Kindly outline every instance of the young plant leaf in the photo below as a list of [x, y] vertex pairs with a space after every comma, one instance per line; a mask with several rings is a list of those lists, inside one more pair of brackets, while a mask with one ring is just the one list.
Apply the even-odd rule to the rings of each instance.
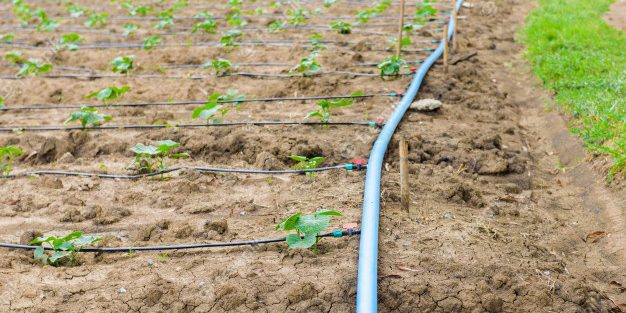
[[317, 238], [316, 239], [316, 234], [312, 233], [314, 234], [307, 234], [302, 237], [300, 235], [296, 234], [289, 234], [286, 238], [286, 240], [290, 249], [307, 249], [313, 246], [316, 242]]
[[295, 228], [296, 223], [298, 219], [302, 214], [301, 212], [297, 212], [286, 219], [277, 225], [275, 228], [277, 230], [287, 231], [294, 230]]
[[67, 124], [73, 121], [79, 121], [83, 128], [87, 126], [98, 126], [108, 121], [112, 120], [112, 117], [107, 115], [98, 113], [96, 109], [91, 107], [83, 106], [79, 111], [71, 113], [69, 117], [65, 120], [63, 124]]

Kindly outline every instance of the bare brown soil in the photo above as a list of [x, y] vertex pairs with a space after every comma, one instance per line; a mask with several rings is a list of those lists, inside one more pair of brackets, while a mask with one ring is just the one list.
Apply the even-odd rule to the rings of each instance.
[[626, 30], [626, 0], [616, 0], [611, 6], [609, 11], [605, 17], [608, 23], [613, 26], [621, 29]]
[[[379, 273], [379, 299], [381, 312], [618, 312], [626, 310], [624, 197], [604, 188], [601, 177], [582, 161], [584, 153], [556, 113], [545, 111], [543, 104], [550, 97], [536, 87], [520, 54], [523, 48], [513, 39], [531, 5], [523, 1], [478, 1], [461, 12], [458, 45], [447, 75], [439, 64], [429, 73], [419, 97], [443, 100], [443, 108], [433, 113], [408, 112], [390, 146], [383, 176]], [[41, 267], [28, 252], [5, 251], [0, 261], [0, 312], [350, 312], [355, 310], [358, 237], [322, 240], [320, 255], [307, 251], [289, 251], [284, 244], [192, 252], [83, 255], [79, 267]], [[338, 209], [346, 215], [332, 225], [360, 221], [364, 172], [324, 172], [313, 177], [293, 176], [214, 175], [185, 172], [166, 180], [148, 179], [133, 182], [61, 177], [39, 177], [0, 181], [0, 242], [26, 242], [37, 232], [60, 234], [77, 228], [106, 237], [103, 246], [147, 245], [268, 238], [281, 236], [272, 227], [279, 219], [298, 210], [311, 211], [319, 207]], [[134, 144], [164, 139], [178, 140], [192, 156], [185, 164], [268, 169], [288, 169], [290, 154], [328, 156], [327, 164], [340, 164], [356, 157], [366, 157], [378, 131], [373, 128], [249, 127], [216, 129], [0, 134], [0, 144], [18, 145], [30, 153], [16, 163], [17, 170], [49, 168], [124, 173]], [[134, 88], [125, 101], [200, 100], [212, 92], [236, 88], [250, 98], [299, 95], [348, 94], [356, 90], [387, 92], [406, 87], [410, 77], [387, 81], [363, 77], [327, 76], [286, 80], [233, 77], [199, 81], [123, 78], [112, 80], [27, 79], [1, 82], [14, 91], [6, 104], [80, 103], [84, 94], [107, 85], [127, 84]], [[219, 54], [240, 62], [268, 61], [294, 63], [308, 53], [302, 48], [259, 48], [241, 47], [228, 54], [214, 48], [189, 47], [134, 51], [142, 65], [141, 73], [152, 73], [154, 64], [200, 63]], [[238, 120], [298, 120], [315, 106], [311, 103], [251, 103], [227, 119]], [[190, 107], [102, 110], [115, 116], [114, 124], [189, 121]], [[378, 61], [389, 53], [360, 50], [365, 44], [334, 47], [322, 53], [323, 66], [340, 69], [355, 61]], [[338, 111], [335, 121], [372, 120], [389, 114], [396, 99], [372, 98]], [[397, 140], [402, 136], [410, 142], [412, 204], [409, 213], [400, 210]], [[0, 125], [59, 125], [68, 111], [1, 113]], [[59, 65], [92, 67], [106, 72], [115, 51], [85, 51], [58, 55]], [[349, 40], [374, 41], [379, 38], [356, 33]], [[342, 6], [335, 13], [344, 15], [358, 8]], [[307, 39], [306, 34], [291, 33], [284, 37]], [[260, 71], [278, 71], [274, 68], [254, 68]], [[422, 40], [433, 34], [424, 30]], [[178, 69], [170, 73], [192, 73]], [[2, 68], [3, 75], [14, 71]]]

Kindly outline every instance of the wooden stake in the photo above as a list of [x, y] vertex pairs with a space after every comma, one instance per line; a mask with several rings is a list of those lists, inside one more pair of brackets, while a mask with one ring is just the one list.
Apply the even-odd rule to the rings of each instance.
[[449, 43], [448, 40], [448, 24], [445, 24], [443, 28], [443, 34], [442, 38], [444, 45], [444, 56], [443, 54], [444, 62], [444, 70], [447, 74], [448, 68]]
[[454, 1], [453, 18], [454, 25], [453, 26], [452, 45], [452, 52], [455, 52], [457, 47], [456, 41], [457, 33], [457, 26], [458, 22], [456, 6], [456, 1]]
[[403, 210], [409, 212], [410, 201], [409, 182], [409, 173], [408, 150], [408, 144], [404, 138], [401, 138], [399, 145], [400, 167], [400, 173], [401, 195], [401, 205]]
[[405, 0], [401, 0], [400, 11], [399, 25], [398, 34], [398, 40], [396, 48], [396, 57], [400, 57], [401, 53], [402, 39], [404, 22], [405, 6]]

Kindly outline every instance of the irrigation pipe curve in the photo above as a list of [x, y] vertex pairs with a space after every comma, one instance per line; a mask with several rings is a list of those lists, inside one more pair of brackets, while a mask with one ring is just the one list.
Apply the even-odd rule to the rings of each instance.
[[[356, 313], [376, 313], [378, 308], [377, 282], [378, 238], [380, 202], [380, 185], [384, 156], [391, 138], [409, 106], [413, 101], [420, 87], [425, 76], [431, 67], [443, 53], [444, 47], [444, 41], [438, 47], [424, 62], [418, 69], [408, 89], [395, 110], [388, 119], [373, 146], [369, 158], [365, 184], [358, 266]], [[455, 21], [450, 18], [447, 37], [451, 39]], [[459, 10], [464, 0], [457, 0], [455, 10]]]

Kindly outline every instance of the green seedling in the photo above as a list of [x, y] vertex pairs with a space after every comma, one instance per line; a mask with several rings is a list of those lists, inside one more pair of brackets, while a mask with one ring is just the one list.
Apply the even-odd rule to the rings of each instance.
[[438, 10], [431, 5], [429, 0], [426, 0], [422, 3], [417, 5], [417, 7], [415, 15], [415, 23], [419, 23], [422, 24], [429, 20], [432, 16], [436, 15], [437, 11]]
[[232, 8], [234, 8], [242, 5], [243, 4], [243, 0], [228, 0], [228, 5]]
[[24, 77], [30, 74], [36, 75], [36, 76], [50, 71], [53, 67], [53, 65], [47, 63], [43, 63], [43, 62], [37, 59], [30, 58], [22, 62], [20, 69], [17, 74], [18, 77]]
[[1, 96], [0, 97], [0, 108], [6, 107], [5, 106], [5, 98]]
[[341, 212], [325, 209], [319, 209], [313, 214], [308, 214], [304, 215], [300, 212], [295, 213], [284, 220], [275, 227], [276, 230], [286, 231], [287, 232], [295, 230], [297, 233], [287, 235], [286, 240], [290, 249], [308, 249], [312, 247], [315, 254], [318, 254], [318, 244], [321, 239], [318, 235], [330, 226], [330, 218], [333, 216], [342, 216]]
[[13, 11], [16, 16], [20, 19], [21, 23], [22, 26], [26, 26], [32, 18], [33, 17], [32, 13], [30, 9], [30, 6], [19, 3], [21, 4], [14, 4]]
[[367, 9], [369, 10], [365, 10], [357, 12], [355, 16], [358, 24], [364, 24], [368, 23], [371, 17], [376, 15], [378, 13], [376, 9]]
[[[221, 102], [229, 102], [233, 108], [238, 109], [240, 105], [239, 101], [244, 100], [245, 96], [239, 94], [238, 90], [228, 90], [225, 95], [221, 95], [218, 93], [214, 93], [209, 96], [206, 103], [201, 107], [196, 108], [192, 113], [192, 118], [194, 119], [199, 118], [207, 121], [207, 123], [221, 123], [225, 115], [231, 111], [225, 104]], [[220, 113], [220, 118], [216, 118], [216, 113]]]
[[335, 30], [340, 34], [350, 34], [352, 33], [351, 24], [344, 21], [335, 21], [330, 24], [331, 29]]
[[129, 56], [124, 56], [116, 57], [112, 62], [113, 68], [113, 72], [118, 73], [118, 72], [124, 74], [129, 72], [133, 69], [135, 56], [133, 55], [127, 55]]
[[323, 6], [327, 8], [329, 8], [335, 3], [336, 3], [337, 0], [324, 0], [323, 2]]
[[309, 39], [310, 39], [310, 43], [308, 47], [306, 48], [310, 51], [315, 52], [326, 50], [326, 46], [320, 41], [322, 40], [324, 36], [318, 33], [314, 33]]
[[8, 34], [4, 34], [0, 35], [0, 43], [5, 44], [12, 44], [14, 40], [15, 36], [15, 35], [11, 33], [6, 33]]
[[294, 26], [298, 26], [303, 25], [306, 23], [307, 16], [309, 15], [309, 12], [305, 10], [301, 9], [295, 9], [287, 12], [288, 17], [287, 20], [288, 23]]
[[239, 44], [235, 41], [239, 39], [243, 36], [243, 32], [237, 29], [231, 29], [224, 35], [220, 38], [220, 45], [229, 49], [233, 47], [239, 46], [237, 45]]
[[212, 60], [202, 65], [202, 68], [213, 68], [215, 72], [215, 75], [222, 76], [231, 74], [232, 64], [229, 60], [220, 58], [216, 59]]
[[10, 175], [12, 171], [12, 166], [14, 158], [21, 155], [26, 152], [14, 146], [9, 145], [7, 146], [0, 146], [0, 172], [4, 175]]
[[386, 9], [390, 7], [391, 3], [391, 0], [382, 0], [378, 2], [374, 9], [375, 10], [377, 14], [380, 14], [387, 10]]
[[181, 144], [171, 140], [165, 140], [163, 141], [158, 141], [157, 146], [147, 145], [140, 143], [131, 148], [131, 151], [135, 153], [135, 157], [131, 165], [135, 167], [139, 173], [151, 173], [157, 171], [161, 172], [167, 169], [165, 163], [166, 158], [177, 159], [186, 158], [190, 157], [188, 153], [174, 153], [173, 150], [181, 145]]
[[339, 99], [337, 100], [322, 100], [316, 103], [319, 108], [318, 110], [311, 112], [306, 115], [306, 118], [319, 117], [322, 123], [327, 123], [330, 121], [331, 113], [331, 109], [337, 107], [343, 107], [353, 105], [354, 101], [350, 99]]
[[214, 117], [219, 111], [222, 115], [222, 119], [228, 111], [224, 109], [223, 105], [219, 104], [219, 100], [220, 94], [218, 93], [214, 93], [207, 98], [208, 101], [201, 107], [195, 109], [192, 113], [192, 118], [195, 119], [199, 118], [207, 121], [207, 123], [218, 123], [222, 121]]
[[126, 36], [133, 36], [135, 33], [139, 28], [140, 27], [135, 24], [131, 23], [128, 23], [123, 25], [123, 35]]
[[201, 30], [205, 33], [209, 34], [213, 34], [216, 33], [218, 26], [216, 21], [210, 16], [203, 21], [195, 24], [192, 33], [196, 33]]
[[101, 101], [105, 104], [109, 101], [114, 100], [121, 98], [124, 94], [130, 90], [129, 86], [116, 87], [107, 87], [98, 91], [96, 91], [85, 96], [85, 98], [95, 98]]
[[80, 49], [79, 43], [86, 41], [83, 37], [76, 33], [69, 33], [71, 34], [66, 34], [61, 36], [58, 42], [55, 46], [56, 50], [61, 50], [76, 51]]
[[102, 28], [106, 26], [108, 22], [107, 21], [108, 17], [109, 19], [109, 14], [105, 13], [91, 13], [87, 18], [84, 25], [89, 28]]
[[248, 23], [241, 17], [241, 10], [237, 8], [235, 8], [226, 16], [226, 20], [230, 26], [235, 26], [237, 27], [244, 26]]
[[287, 24], [287, 22], [282, 21], [278, 20], [274, 20], [274, 21], [268, 24], [267, 27], [268, 30], [273, 33], [277, 33], [282, 32], [284, 31]]
[[151, 50], [157, 46], [161, 43], [161, 36], [157, 35], [153, 35], [145, 39], [142, 45], [142, 48], [145, 50]]
[[247, 98], [244, 95], [240, 94], [238, 90], [230, 89], [228, 90], [227, 90], [225, 94], [219, 96], [218, 100], [222, 102], [229, 102], [230, 105], [237, 110], [240, 108], [241, 102]]
[[37, 9], [34, 13], [34, 17], [35, 15], [39, 20], [40, 18], [40, 22], [37, 26], [37, 31], [54, 31], [59, 25], [59, 23], [55, 21], [48, 18], [48, 13], [41, 9]]
[[47, 20], [44, 20], [37, 25], [37, 30], [40, 31], [45, 31], [49, 32], [53, 31], [57, 28], [59, 27], [59, 23], [55, 21], [50, 19], [45, 19]]
[[310, 55], [306, 57], [301, 59], [299, 63], [290, 70], [291, 73], [296, 72], [306, 76], [317, 73], [321, 69], [321, 65], [317, 62], [316, 58], [318, 57], [318, 52], [314, 50]]
[[77, 18], [87, 13], [88, 12], [87, 9], [84, 8], [76, 5], [70, 4], [66, 6], [66, 9], [72, 18]]
[[421, 27], [421, 25], [413, 23], [405, 23], [403, 27], [403, 32], [408, 35], [412, 34], [413, 32]]
[[406, 61], [400, 57], [395, 55], [382, 61], [377, 67], [381, 70], [380, 74], [381, 78], [385, 76], [395, 76], [399, 75], [401, 68], [406, 65]]
[[174, 25], [174, 21], [172, 13], [173, 9], [168, 9], [168, 10], [158, 13], [156, 16], [159, 20], [160, 21], [154, 26], [154, 28], [159, 29], [164, 29], [166, 28]]
[[192, 17], [196, 19], [212, 19], [214, 18], [212, 14], [209, 12], [205, 10], [206, 11], [200, 11], [202, 12], [193, 15]]
[[[400, 45], [401, 49], [407, 47], [411, 45], [412, 43], [411, 39], [408, 37], [402, 37]], [[394, 50], [397, 46], [398, 39], [394, 37], [395, 38], [390, 38], [388, 39], [389, 47], [390, 50]]]
[[65, 125], [73, 121], [79, 121], [82, 127], [85, 128], [88, 126], [97, 126], [101, 125], [106, 122], [112, 120], [112, 117], [104, 114], [99, 113], [96, 109], [91, 107], [83, 106], [80, 110], [72, 113], [70, 115], [63, 123]]
[[[294, 169], [303, 170], [310, 170], [318, 168], [320, 164], [324, 162], [327, 159], [323, 157], [315, 157], [309, 158], [305, 156], [292, 155], [288, 157], [293, 160], [299, 162], [291, 167]], [[316, 172], [307, 172], [306, 175], [310, 177], [314, 176]]]
[[23, 57], [22, 57], [21, 53], [17, 51], [10, 51], [12, 52], [7, 52], [4, 57], [9, 63], [14, 64], [21, 64], [25, 62], [27, 60]]
[[173, 5], [172, 8], [173, 11], [178, 11], [183, 8], [188, 6], [188, 0], [176, 0]]
[[[48, 264], [54, 266], [58, 266], [65, 262], [69, 262], [70, 266], [75, 266], [77, 263], [77, 257], [80, 250], [85, 247], [93, 244], [101, 240], [101, 238], [96, 236], [86, 236], [80, 231], [75, 231], [63, 237], [57, 237], [53, 236], [45, 237], [39, 237], [30, 242], [33, 244], [41, 245], [34, 250], [34, 258], [39, 261], [44, 265]], [[50, 256], [45, 251], [44, 247], [52, 248], [53, 252]]]
[[155, 10], [151, 7], [146, 6], [142, 5], [135, 7], [134, 7], [131, 5], [129, 9], [129, 15], [134, 16], [146, 16], [151, 12]]

